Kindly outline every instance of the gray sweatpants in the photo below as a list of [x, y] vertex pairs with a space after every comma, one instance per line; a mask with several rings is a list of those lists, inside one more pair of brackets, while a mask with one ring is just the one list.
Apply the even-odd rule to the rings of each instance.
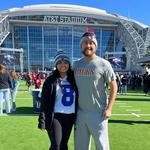
[[109, 150], [108, 130], [108, 120], [104, 120], [102, 117], [102, 113], [98, 113], [86, 112], [78, 111], [76, 123], [75, 128], [75, 150], [90, 150], [91, 144], [91, 135], [93, 138], [96, 146], [96, 150]]

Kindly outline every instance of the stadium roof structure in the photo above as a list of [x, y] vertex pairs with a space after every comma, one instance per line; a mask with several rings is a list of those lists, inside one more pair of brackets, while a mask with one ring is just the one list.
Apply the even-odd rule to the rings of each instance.
[[127, 20], [131, 22], [133, 25], [138, 27], [139, 28], [144, 28], [149, 27], [137, 21], [130, 19], [126, 17], [124, 17], [114, 13], [110, 13], [104, 10], [90, 7], [77, 5], [63, 4], [41, 4], [39, 5], [33, 5], [25, 6], [21, 8], [11, 8], [11, 9], [0, 12], [0, 16], [1, 14], [2, 16], [7, 14], [9, 17], [13, 16], [32, 15], [40, 15], [38, 14], [44, 15], [44, 14], [48, 15], [48, 11], [51, 15], [53, 13], [56, 15], [61, 13], [63, 15], [71, 15], [71, 14], [79, 16], [83, 16], [83, 14], [87, 17], [94, 17], [98, 19], [110, 20], [111, 21], [117, 22], [121, 19]]
[[[115, 31], [115, 37], [117, 37], [123, 44], [126, 51], [126, 54], [130, 57], [128, 62], [134, 62], [134, 64], [140, 59], [145, 56], [146, 52], [146, 51], [150, 45], [150, 27], [141, 23], [130, 18], [125, 17], [115, 13], [108, 12], [104, 10], [101, 9], [84, 6], [77, 5], [63, 4], [41, 4], [37, 5], [31, 5], [18, 8], [13, 8], [6, 10], [0, 12], [0, 45], [2, 45], [6, 38], [12, 31], [11, 27], [14, 25], [25, 24], [43, 25], [47, 25], [51, 24], [58, 25], [62, 24], [65, 25], [80, 26], [89, 27], [107, 28], [108, 29], [113, 28]], [[59, 21], [48, 21], [50, 20], [48, 19], [53, 17], [57, 18], [60, 17], [68, 18], [69, 21], [60, 21], [62, 19], [58, 19]], [[73, 21], [72, 17], [73, 18], [78, 19], [83, 19], [83, 23], [79, 21]], [[137, 67], [133, 67], [134, 70]]]

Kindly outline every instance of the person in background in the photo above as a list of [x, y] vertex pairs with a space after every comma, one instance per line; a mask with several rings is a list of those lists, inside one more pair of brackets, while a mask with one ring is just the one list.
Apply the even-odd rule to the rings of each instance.
[[5, 100], [6, 106], [5, 104], [6, 109], [6, 113], [10, 113], [10, 103], [9, 99], [10, 89], [11, 87], [12, 89], [11, 78], [9, 74], [6, 70], [5, 65], [4, 67], [1, 63], [0, 66], [0, 114], [3, 114], [3, 99]]
[[36, 80], [37, 80], [37, 76], [35, 72], [32, 72], [31, 76], [32, 80], [32, 85], [34, 85]]
[[146, 72], [143, 76], [143, 91], [145, 94], [146, 96], [147, 92], [148, 82], [147, 78], [148, 80], [148, 72]]
[[35, 89], [40, 89], [41, 88], [42, 82], [40, 78], [40, 75], [37, 75], [35, 82], [34, 80], [35, 84], [34, 82], [35, 86]]
[[[109, 150], [108, 126], [108, 118], [111, 117], [113, 104], [114, 104], [117, 92], [117, 88], [116, 77], [110, 63], [106, 60], [96, 55], [97, 43], [96, 37], [94, 32], [89, 32], [84, 33], [81, 39], [80, 43], [80, 47], [84, 57], [74, 63], [73, 67], [75, 78], [79, 93], [78, 106], [77, 116], [75, 126], [75, 150], [90, 150], [90, 146], [91, 134], [93, 138], [96, 146], [96, 150]], [[107, 97], [106, 90], [107, 92], [106, 82], [110, 89], [109, 93], [109, 97]]]
[[10, 75], [12, 79], [11, 81], [12, 81], [11, 95], [12, 105], [11, 111], [13, 112], [16, 111], [16, 95], [18, 91], [19, 83], [20, 85], [19, 77], [15, 71], [11, 71], [10, 74]]
[[49, 149], [50, 150], [68, 150], [68, 142], [72, 129], [75, 119], [77, 107], [77, 101], [78, 93], [77, 88], [75, 82], [73, 71], [71, 69], [71, 62], [68, 56], [62, 51], [58, 51], [58, 52], [54, 60], [54, 65], [56, 68], [51, 74], [49, 77], [47, 77], [44, 83], [42, 88], [41, 101], [41, 112], [39, 115], [39, 122], [38, 127], [42, 130], [46, 130], [48, 134], [50, 141], [51, 145]]
[[32, 84], [32, 78], [29, 72], [28, 71], [25, 75], [25, 78], [26, 84], [28, 88], [28, 93], [30, 90], [30, 88]]
[[41, 79], [44, 81], [46, 78], [46, 74], [44, 73], [41, 74]]
[[127, 88], [128, 80], [127, 75], [121, 75], [120, 78], [121, 84], [120, 93], [121, 95], [125, 95], [127, 92]]
[[148, 74], [146, 79], [147, 83], [146, 85], [145, 96], [149, 94], [150, 90], [150, 74]]
[[121, 82], [119, 74], [117, 72], [115, 73], [116, 75], [116, 80], [118, 88], [118, 92], [117, 90], [118, 94], [119, 94], [121, 86]]

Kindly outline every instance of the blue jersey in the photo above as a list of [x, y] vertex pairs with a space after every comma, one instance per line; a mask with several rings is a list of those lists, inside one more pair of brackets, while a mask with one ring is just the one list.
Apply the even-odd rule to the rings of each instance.
[[75, 92], [72, 87], [70, 83], [68, 82], [66, 78], [67, 78], [66, 76], [65, 78], [61, 79], [63, 78], [59, 78], [57, 82], [56, 91], [56, 97], [54, 109], [54, 112], [64, 113], [66, 114], [75, 113]]

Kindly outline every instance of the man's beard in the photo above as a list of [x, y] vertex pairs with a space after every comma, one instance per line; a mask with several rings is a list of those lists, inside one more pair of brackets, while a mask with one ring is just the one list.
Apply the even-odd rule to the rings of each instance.
[[86, 56], [91, 56], [91, 54], [89, 55], [90, 54], [86, 54], [86, 50], [82, 50], [83, 55]]

